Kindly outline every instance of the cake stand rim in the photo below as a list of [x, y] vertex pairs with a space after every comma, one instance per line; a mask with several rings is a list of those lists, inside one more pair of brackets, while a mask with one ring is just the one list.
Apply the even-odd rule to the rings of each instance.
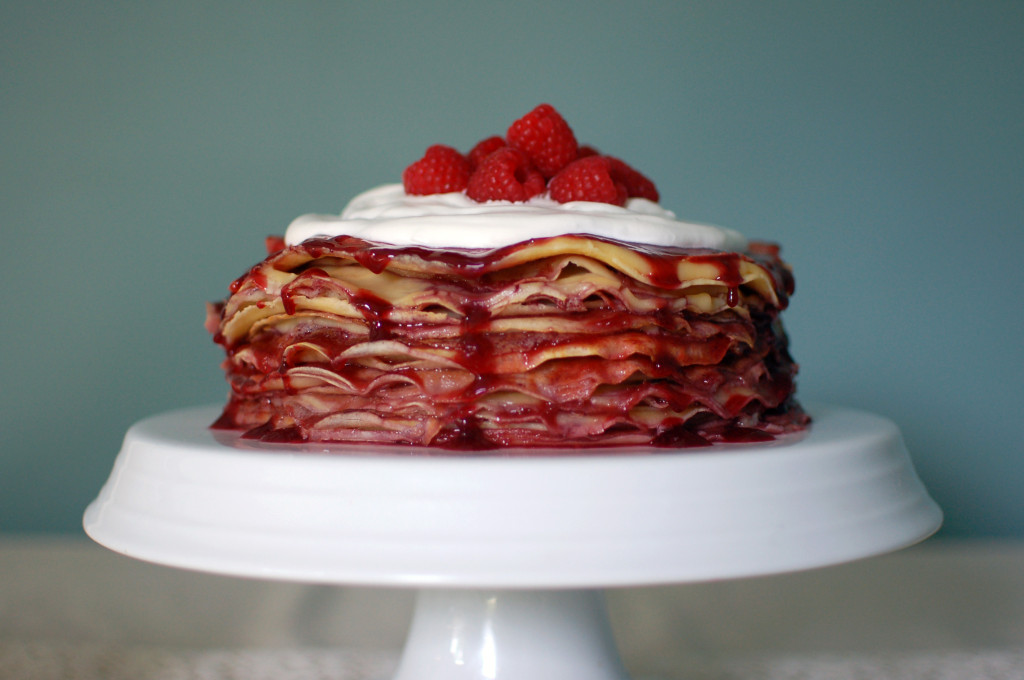
[[[217, 411], [215, 405], [178, 409], [143, 419], [129, 429], [108, 482], [82, 518], [88, 536], [108, 548], [142, 560], [192, 570], [276, 580], [409, 587], [573, 588], [648, 585], [734, 578], [802, 570], [841, 563], [906, 547], [931, 535], [941, 525], [942, 513], [919, 481], [895, 423], [874, 413], [828, 404], [812, 404], [809, 409], [816, 424], [797, 441], [637, 455], [611, 453], [558, 455], [551, 457], [340, 455], [276, 447], [271, 451], [234, 449], [199, 424], [211, 422]], [[733, 514], [727, 518], [665, 522], [654, 513], [691, 511], [701, 498], [672, 499], [674, 489], [697, 496], [701, 485], [721, 473], [743, 480], [719, 489], [747, 508], [737, 514], [722, 501], [713, 510]], [[519, 519], [513, 515], [516, 488], [527, 496], [522, 502], [546, 503], [563, 515], [546, 524], [542, 509]], [[359, 487], [391, 475], [386, 498], [400, 507], [374, 509], [373, 493]], [[624, 519], [595, 497], [610, 484], [626, 499]], [[803, 518], [787, 494], [830, 508], [819, 519]], [[217, 513], [240, 501], [253, 503], [254, 518], [227, 510], [227, 519], [204, 520], [202, 512]], [[810, 487], [787, 488], [786, 468], [813, 477]], [[322, 507], [337, 514], [341, 527], [310, 520], [309, 513]], [[829, 434], [845, 440], [855, 456], [820, 445]], [[779, 489], [754, 490], [758, 471], [772, 476]], [[884, 510], [874, 512], [857, 494], [875, 494]], [[625, 492], [616, 477], [631, 476], [643, 488]], [[478, 522], [462, 519], [459, 513], [476, 508], [486, 516]], [[512, 489], [504, 496], [490, 487], [505, 478]], [[482, 524], [492, 512], [494, 535], [489, 537]], [[306, 503], [288, 519], [289, 502]], [[165, 429], [176, 424], [188, 431], [177, 435]], [[251, 469], [232, 479], [239, 466]], [[288, 521], [300, 528], [289, 535]]]

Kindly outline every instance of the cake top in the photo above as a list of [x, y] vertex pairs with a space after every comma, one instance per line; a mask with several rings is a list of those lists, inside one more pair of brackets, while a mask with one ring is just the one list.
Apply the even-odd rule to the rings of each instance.
[[303, 215], [288, 227], [284, 242], [291, 246], [311, 238], [349, 235], [380, 243], [441, 248], [496, 248], [530, 239], [570, 234], [583, 234], [649, 245], [735, 250], [746, 249], [746, 238], [734, 231], [709, 225], [684, 222], [658, 204], [659, 194], [653, 182], [620, 159], [600, 154], [594, 147], [579, 145], [572, 130], [553, 106], [544, 103], [511, 124], [504, 136], [486, 137], [465, 154], [447, 145], [433, 145], [402, 173], [402, 184], [383, 185], [356, 196], [339, 215]]

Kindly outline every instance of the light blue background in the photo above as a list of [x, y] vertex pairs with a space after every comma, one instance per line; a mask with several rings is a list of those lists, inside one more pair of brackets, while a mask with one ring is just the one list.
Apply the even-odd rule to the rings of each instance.
[[1024, 2], [841, 2], [823, 1], [651, 3], [444, 2], [318, 3], [301, 2], [1, 3], [0, 8], [0, 257], [2, 390], [0, 400], [0, 532], [78, 532], [82, 510], [104, 482], [127, 426], [156, 412], [225, 398], [219, 353], [202, 328], [204, 305], [263, 254], [262, 239], [304, 212], [337, 212], [355, 192], [399, 177], [401, 169], [435, 141], [467, 148], [544, 100], [560, 109], [582, 140], [625, 158], [657, 181], [665, 205], [686, 218], [736, 227], [749, 235], [779, 241], [797, 274], [797, 292], [787, 317], [804, 400], [830, 401], [883, 413], [900, 424], [920, 474], [947, 514], [945, 536], [1024, 536], [1022, 255], [1024, 216]]

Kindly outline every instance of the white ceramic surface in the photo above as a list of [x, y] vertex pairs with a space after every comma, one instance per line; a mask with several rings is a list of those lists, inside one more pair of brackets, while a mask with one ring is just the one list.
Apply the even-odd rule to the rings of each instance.
[[628, 676], [617, 651], [601, 590], [503, 590], [424, 589], [419, 592], [412, 624], [394, 680], [627, 680]]
[[818, 567], [889, 551], [918, 541], [938, 529], [942, 515], [917, 478], [897, 428], [884, 418], [851, 409], [822, 405], [810, 409], [815, 422], [807, 436], [792, 442], [677, 451], [621, 451], [590, 455], [511, 456], [409, 455], [409, 449], [254, 445], [208, 431], [217, 406], [177, 411], [143, 420], [129, 430], [109, 480], [84, 516], [85, 531], [97, 542], [132, 557], [173, 566], [234, 575], [323, 583], [474, 588], [596, 588], [738, 577]]

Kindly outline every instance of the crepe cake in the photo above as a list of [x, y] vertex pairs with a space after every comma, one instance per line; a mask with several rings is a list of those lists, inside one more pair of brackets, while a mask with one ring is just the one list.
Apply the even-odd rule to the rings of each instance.
[[796, 371], [779, 317], [793, 291], [793, 275], [774, 244], [749, 242], [736, 231], [682, 221], [660, 206], [656, 185], [624, 161], [578, 144], [571, 128], [554, 108], [544, 103], [511, 124], [504, 135], [485, 138], [467, 153], [436, 144], [403, 171], [402, 182], [381, 186], [355, 197], [340, 215], [304, 215], [289, 225], [283, 237], [266, 238], [268, 257], [230, 284], [228, 298], [208, 305], [207, 328], [227, 353], [223, 365], [230, 388], [228, 403], [212, 427], [240, 431], [242, 437], [277, 443], [306, 442], [407, 446], [409, 451], [517, 449], [601, 450], [610, 447], [689, 447], [768, 440], [803, 430], [810, 421], [794, 397]]

